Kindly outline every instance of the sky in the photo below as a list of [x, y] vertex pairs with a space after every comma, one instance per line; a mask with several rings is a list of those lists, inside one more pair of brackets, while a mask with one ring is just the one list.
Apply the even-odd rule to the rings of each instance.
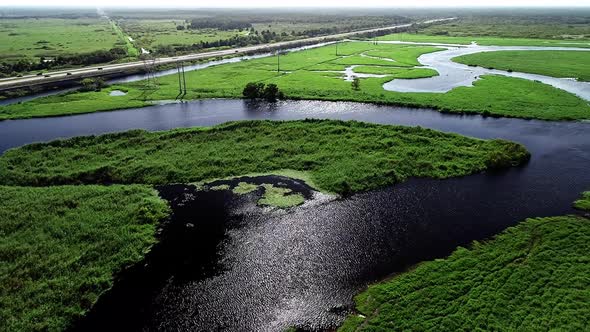
[[48, 6], [49, 3], [53, 6], [73, 6], [77, 7], [84, 6], [117, 7], [123, 6], [129, 7], [243, 7], [255, 8], [260, 7], [375, 7], [466, 7], [481, 6], [485, 7], [498, 6], [530, 6], [541, 7], [554, 6], [559, 7], [574, 6], [578, 7], [583, 6], [590, 7], [590, 0], [444, 0], [405, 0], [401, 1], [389, 0], [372, 0], [354, 1], [332, 0], [220, 0], [213, 1], [193, 0], [177, 0], [173, 1], [151, 0], [87, 0], [83, 1], [77, 0], [54, 0], [50, 1], [42, 0], [2, 0], [0, 6]]

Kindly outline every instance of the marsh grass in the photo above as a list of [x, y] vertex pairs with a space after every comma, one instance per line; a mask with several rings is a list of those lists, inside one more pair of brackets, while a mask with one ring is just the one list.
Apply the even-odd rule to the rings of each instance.
[[420, 128], [325, 120], [283, 121], [252, 121], [234, 122], [207, 128], [182, 129], [159, 132], [132, 131], [100, 136], [80, 137], [41, 144], [34, 144], [5, 152], [0, 158], [0, 183], [12, 185], [32, 185], [37, 186], [63, 184], [130, 183], [158, 184], [169, 183], [185, 183], [255, 173], [271, 173], [275, 170], [288, 169], [308, 173], [312, 183], [320, 189], [343, 194], [371, 189], [400, 182], [409, 177], [445, 178], [470, 174], [492, 168], [501, 168], [524, 163], [531, 157], [522, 145], [502, 140], [482, 140]]
[[[487, 242], [474, 242], [470, 249], [459, 248], [447, 258], [422, 263], [410, 271], [383, 282], [371, 286], [355, 298], [357, 309], [367, 318], [351, 315], [339, 331], [402, 331], [409, 330], [432, 331], [476, 331], [480, 330], [519, 331], [553, 330], [574, 331], [587, 330], [590, 319], [590, 265], [587, 260], [590, 247], [590, 219], [576, 216], [552, 217], [528, 219], [509, 229]], [[584, 199], [576, 203], [579, 208], [588, 208], [588, 193], [584, 193]]]
[[498, 69], [537, 74], [562, 78], [574, 78], [580, 81], [590, 81], [590, 51], [504, 51], [486, 52], [460, 56], [452, 60], [464, 64]]
[[60, 186], [40, 188], [0, 186], [0, 277], [0, 331], [57, 331], [66, 329], [75, 320], [85, 314], [102, 294], [112, 286], [114, 274], [131, 265], [142, 260], [146, 252], [155, 241], [155, 231], [157, 222], [165, 218], [168, 212], [167, 204], [159, 198], [154, 190], [146, 186]]
[[270, 184], [263, 184], [264, 189], [264, 193], [262, 197], [258, 200], [258, 204], [263, 205], [281, 208], [291, 207], [303, 204], [305, 202], [305, 198], [301, 194], [297, 193], [292, 193], [292, 189], [276, 187]]

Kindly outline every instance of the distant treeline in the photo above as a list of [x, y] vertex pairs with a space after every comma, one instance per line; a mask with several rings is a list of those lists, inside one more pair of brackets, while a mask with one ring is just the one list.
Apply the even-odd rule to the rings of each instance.
[[166, 55], [174, 55], [178, 53], [195, 52], [212, 48], [237, 47], [241, 47], [263, 43], [267, 43], [284, 40], [286, 36], [282, 36], [274, 32], [266, 31], [262, 31], [264, 32], [252, 34], [245, 36], [241, 35], [237, 35], [227, 39], [222, 39], [215, 41], [201, 41], [197, 43], [182, 45], [158, 45], [154, 50], [155, 54]]
[[193, 19], [186, 28], [191, 29], [206, 29], [231, 30], [238, 30], [249, 29], [253, 26], [250, 22], [242, 20], [234, 20], [207, 18], [209, 19]]
[[[345, 27], [342, 26], [338, 27], [329, 27], [305, 30], [298, 32], [293, 31], [289, 33], [286, 32], [278, 33], [268, 30], [258, 31], [251, 27], [249, 35], [236, 35], [226, 39], [221, 39], [214, 41], [201, 41], [196, 43], [184, 45], [158, 45], [153, 50], [155, 54], [162, 55], [174, 55], [193, 52], [197, 52], [208, 49], [215, 48], [224, 48], [243, 47], [253, 45], [270, 43], [293, 40], [300, 38], [317, 37], [370, 28], [361, 26]], [[373, 32], [369, 34], [358, 35], [364, 37], [374, 37], [400, 31], [407, 31], [408, 28], [394, 29], [379, 32]]]
[[100, 50], [86, 53], [66, 55], [62, 55], [52, 59], [41, 58], [39, 62], [33, 62], [27, 59], [22, 59], [13, 63], [4, 62], [0, 63], [0, 76], [15, 76], [15, 74], [28, 72], [45, 70], [57, 67], [68, 66], [82, 66], [105, 63], [127, 57], [127, 51], [122, 48], [116, 47], [109, 50]]

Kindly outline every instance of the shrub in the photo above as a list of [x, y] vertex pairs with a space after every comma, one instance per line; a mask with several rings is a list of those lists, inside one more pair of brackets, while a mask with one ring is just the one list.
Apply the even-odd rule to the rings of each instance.
[[102, 78], [85, 78], [79, 83], [83, 86], [79, 90], [85, 92], [92, 91], [99, 91], [108, 85], [105, 82]]
[[353, 77], [351, 84], [352, 89], [356, 91], [360, 90], [360, 79], [357, 77]]
[[251, 83], [247, 83], [242, 93], [245, 98], [250, 99], [254, 99], [259, 98], [262, 94], [265, 87], [265, 83], [261, 83], [249, 82]]
[[245, 87], [242, 93], [245, 98], [250, 99], [257, 99], [262, 98], [268, 101], [273, 102], [278, 100], [284, 98], [284, 94], [281, 92], [276, 84], [272, 84], [265, 85], [264, 83], [260, 83], [250, 82]]
[[282, 94], [276, 84], [268, 84], [264, 89], [262, 96], [265, 100], [272, 102], [276, 101], [281, 98], [282, 98]]

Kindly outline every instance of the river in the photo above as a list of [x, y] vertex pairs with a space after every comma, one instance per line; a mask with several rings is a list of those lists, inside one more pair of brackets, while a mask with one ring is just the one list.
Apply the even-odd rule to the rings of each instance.
[[461, 86], [470, 86], [483, 75], [499, 75], [524, 79], [541, 82], [574, 94], [583, 99], [590, 101], [590, 82], [583, 82], [568, 78], [558, 78], [541, 75], [518, 72], [513, 72], [469, 66], [452, 61], [452, 59], [459, 56], [484, 52], [511, 51], [582, 51], [589, 52], [590, 48], [554, 47], [516, 46], [481, 46], [473, 44], [466, 46], [453, 46], [445, 44], [429, 44], [446, 48], [446, 50], [421, 55], [418, 60], [422, 67], [436, 70], [440, 74], [434, 77], [415, 79], [397, 79], [384, 84], [383, 88], [388, 91], [405, 92], [429, 92], [444, 93]]
[[[131, 284], [137, 294], [149, 294], [139, 302], [125, 302], [116, 291], [111, 295], [123, 304], [118, 311], [95, 312], [91, 315], [102, 328], [126, 327], [131, 329], [168, 330], [282, 331], [291, 325], [311, 330], [329, 329], [338, 325], [353, 306], [352, 297], [369, 283], [377, 281], [418, 262], [448, 255], [456, 247], [489, 237], [525, 218], [574, 213], [571, 204], [581, 191], [590, 189], [590, 122], [556, 122], [446, 114], [434, 111], [356, 103], [311, 101], [286, 101], [273, 104], [255, 103], [239, 100], [204, 100], [186, 103], [159, 105], [145, 108], [62, 117], [6, 121], [0, 122], [0, 151], [31, 142], [80, 135], [96, 134], [139, 128], [154, 130], [194, 126], [208, 126], [232, 120], [257, 119], [284, 120], [315, 118], [354, 120], [386, 124], [414, 125], [481, 138], [503, 138], [523, 143], [532, 154], [532, 160], [524, 167], [445, 180], [413, 179], [401, 184], [306, 208], [298, 208], [282, 213], [256, 210], [250, 202], [235, 198], [225, 191], [209, 195], [194, 193], [193, 208], [182, 213], [183, 219], [175, 226], [196, 231], [182, 231], [176, 246], [160, 249], [170, 257], [188, 252], [207, 253], [207, 262], [184, 261], [183, 269], [167, 271], [164, 284], [148, 292], [142, 280], [151, 278], [149, 274], [140, 274]], [[182, 195], [192, 192], [190, 187], [179, 187], [177, 192], [161, 189], [162, 195], [173, 203]], [[195, 243], [202, 243], [204, 247], [193, 248]]]

